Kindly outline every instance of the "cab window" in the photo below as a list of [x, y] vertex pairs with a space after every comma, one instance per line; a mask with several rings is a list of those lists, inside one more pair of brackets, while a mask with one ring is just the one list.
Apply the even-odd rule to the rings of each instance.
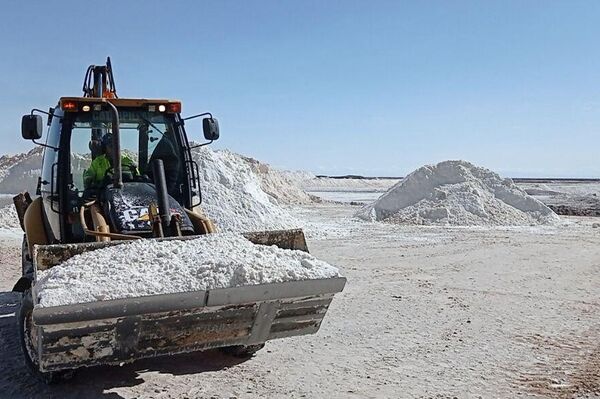
[[[181, 178], [180, 174], [181, 164], [180, 153], [177, 149], [174, 124], [172, 116], [160, 113], [152, 113], [139, 110], [119, 110], [122, 164], [129, 166], [132, 162], [135, 168], [133, 172], [123, 169], [123, 180], [146, 181], [152, 182], [152, 162], [155, 158], [163, 160], [169, 193], [175, 194]], [[85, 190], [89, 184], [89, 176], [86, 183], [84, 177], [93, 174], [85, 171], [94, 171], [93, 176], [95, 184], [101, 185], [104, 173], [94, 173], [104, 171], [107, 165], [112, 165], [112, 153], [106, 143], [110, 143], [111, 133], [111, 116], [109, 112], [99, 111], [77, 114], [74, 120], [71, 135], [71, 148], [70, 161], [73, 186], [79, 191]], [[111, 167], [106, 173], [112, 173]]]

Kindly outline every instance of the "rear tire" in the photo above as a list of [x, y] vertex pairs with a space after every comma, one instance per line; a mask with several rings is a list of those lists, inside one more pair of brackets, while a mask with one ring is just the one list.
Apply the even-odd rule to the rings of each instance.
[[231, 346], [219, 348], [222, 352], [235, 357], [242, 358], [248, 358], [253, 356], [254, 354], [265, 346], [264, 342], [263, 344], [251, 345], [246, 346], [242, 345]]
[[67, 379], [71, 378], [73, 374], [72, 370], [49, 372], [41, 372], [35, 358], [35, 351], [32, 341], [31, 334], [33, 303], [31, 292], [28, 288], [23, 294], [21, 305], [18, 315], [18, 326], [20, 342], [26, 365], [31, 373], [33, 375], [41, 381], [47, 384], [54, 384]]

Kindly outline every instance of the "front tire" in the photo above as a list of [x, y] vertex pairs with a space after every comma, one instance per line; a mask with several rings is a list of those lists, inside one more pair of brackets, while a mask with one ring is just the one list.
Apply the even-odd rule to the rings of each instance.
[[44, 372], [40, 371], [37, 361], [35, 348], [33, 344], [33, 339], [32, 335], [33, 331], [32, 319], [33, 303], [31, 290], [26, 290], [23, 295], [18, 315], [18, 324], [19, 336], [22, 350], [26, 364], [31, 374], [46, 384], [53, 384], [62, 381], [71, 377], [73, 373], [71, 370], [64, 371]]

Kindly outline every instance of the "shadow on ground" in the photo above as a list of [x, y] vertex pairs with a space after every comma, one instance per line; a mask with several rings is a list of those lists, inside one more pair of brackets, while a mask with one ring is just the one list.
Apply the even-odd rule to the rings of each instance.
[[194, 374], [203, 372], [220, 370], [243, 362], [246, 360], [228, 356], [214, 350], [198, 353], [142, 360], [122, 366], [105, 366], [82, 369], [75, 374], [73, 378], [63, 383], [50, 386], [40, 382], [30, 375], [24, 362], [19, 341], [17, 327], [17, 320], [20, 298], [20, 294], [11, 292], [0, 292], [0, 397], [5, 398], [123, 398], [118, 393], [104, 393], [114, 388], [135, 386], [144, 383], [141, 373], [152, 371], [163, 374], [178, 375]]

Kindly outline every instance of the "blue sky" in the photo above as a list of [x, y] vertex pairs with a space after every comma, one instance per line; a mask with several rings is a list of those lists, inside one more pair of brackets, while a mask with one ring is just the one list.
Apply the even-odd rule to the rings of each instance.
[[[256, 1], [110, 1], [3, 2], [3, 22], [0, 26], [0, 82], [4, 92], [0, 99], [0, 153], [27, 150], [32, 145], [20, 138], [20, 117], [34, 107], [46, 109], [64, 95], [79, 95], [87, 64], [102, 64], [108, 54], [112, 59], [120, 97], [169, 97], [183, 100], [183, 115], [210, 110], [220, 119], [221, 137], [215, 148], [228, 148], [284, 168], [305, 169], [324, 174], [402, 175], [421, 165], [449, 159], [465, 159], [511, 176], [600, 176], [599, 142], [600, 138], [600, 3], [596, 1]], [[200, 138], [201, 126], [188, 124], [188, 136]]]

